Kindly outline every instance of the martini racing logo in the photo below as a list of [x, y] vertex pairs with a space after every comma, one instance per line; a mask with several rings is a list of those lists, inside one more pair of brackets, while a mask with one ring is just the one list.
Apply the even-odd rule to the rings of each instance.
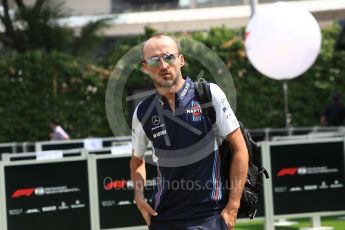
[[192, 118], [193, 122], [200, 121], [201, 121], [202, 111], [200, 104], [196, 101], [192, 101], [192, 107], [186, 110], [187, 115], [188, 114], [192, 114]]

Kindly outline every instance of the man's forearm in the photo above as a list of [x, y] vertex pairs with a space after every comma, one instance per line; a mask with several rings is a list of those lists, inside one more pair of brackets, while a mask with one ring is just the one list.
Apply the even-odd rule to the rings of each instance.
[[245, 183], [247, 178], [248, 168], [248, 155], [247, 151], [241, 151], [234, 153], [231, 164], [229, 175], [230, 181], [230, 189], [229, 200], [227, 206], [227, 208], [232, 209], [238, 209], [240, 206], [240, 202]]
[[146, 182], [146, 174], [145, 165], [144, 161], [141, 162], [135, 159], [132, 159], [131, 162], [131, 179], [133, 183], [135, 197], [145, 198], [144, 197], [144, 186]]
[[146, 181], [145, 181], [143, 177], [141, 177], [139, 173], [135, 173], [135, 176], [133, 177], [132, 178], [134, 189], [134, 193], [135, 197], [145, 198], [144, 197], [144, 185]]
[[131, 179], [132, 179], [135, 192], [135, 200], [136, 204], [144, 219], [147, 225], [150, 225], [151, 221], [151, 216], [155, 216], [159, 214], [154, 210], [152, 208], [147, 202], [145, 199], [144, 194], [144, 188], [146, 180], [145, 160], [132, 156], [130, 165], [131, 169]]

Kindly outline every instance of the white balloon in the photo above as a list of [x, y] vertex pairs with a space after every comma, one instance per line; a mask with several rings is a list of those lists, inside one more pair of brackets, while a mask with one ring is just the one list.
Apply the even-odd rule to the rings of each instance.
[[306, 10], [287, 3], [279, 2], [267, 5], [263, 5], [251, 19], [246, 29], [246, 33], [245, 46], [248, 58], [254, 67], [260, 72], [266, 76], [278, 80], [291, 79], [299, 76], [312, 66], [316, 59], [320, 50], [322, 38], [320, 28], [314, 17]]

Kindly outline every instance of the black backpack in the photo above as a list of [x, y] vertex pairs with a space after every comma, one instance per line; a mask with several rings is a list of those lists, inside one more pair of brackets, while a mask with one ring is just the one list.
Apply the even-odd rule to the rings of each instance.
[[[257, 144], [253, 141], [249, 132], [240, 121], [240, 128], [247, 146], [249, 157], [248, 173], [247, 180], [245, 184], [241, 199], [240, 207], [238, 211], [238, 217], [245, 216], [251, 219], [255, 217], [257, 210], [256, 204], [257, 205], [263, 187], [262, 178], [263, 173], [267, 179], [269, 176], [266, 170], [258, 161], [254, 156], [257, 154], [258, 150]], [[195, 92], [199, 99], [201, 104], [202, 111], [212, 125], [213, 131], [216, 138], [221, 156], [222, 170], [222, 176], [226, 183], [227, 190], [231, 184], [229, 181], [229, 176], [230, 164], [232, 156], [228, 141], [226, 140], [221, 141], [218, 130], [215, 123], [216, 121], [216, 112], [212, 103], [212, 97], [208, 83], [203, 79], [201, 79], [195, 83]]]

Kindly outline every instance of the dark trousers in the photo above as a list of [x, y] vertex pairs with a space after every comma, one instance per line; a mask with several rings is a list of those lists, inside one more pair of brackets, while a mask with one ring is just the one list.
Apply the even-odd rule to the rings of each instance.
[[176, 220], [162, 221], [156, 222], [152, 222], [150, 226], [149, 227], [150, 230], [228, 230], [228, 229], [223, 219], [220, 215], [218, 215], [213, 217], [198, 219]]

